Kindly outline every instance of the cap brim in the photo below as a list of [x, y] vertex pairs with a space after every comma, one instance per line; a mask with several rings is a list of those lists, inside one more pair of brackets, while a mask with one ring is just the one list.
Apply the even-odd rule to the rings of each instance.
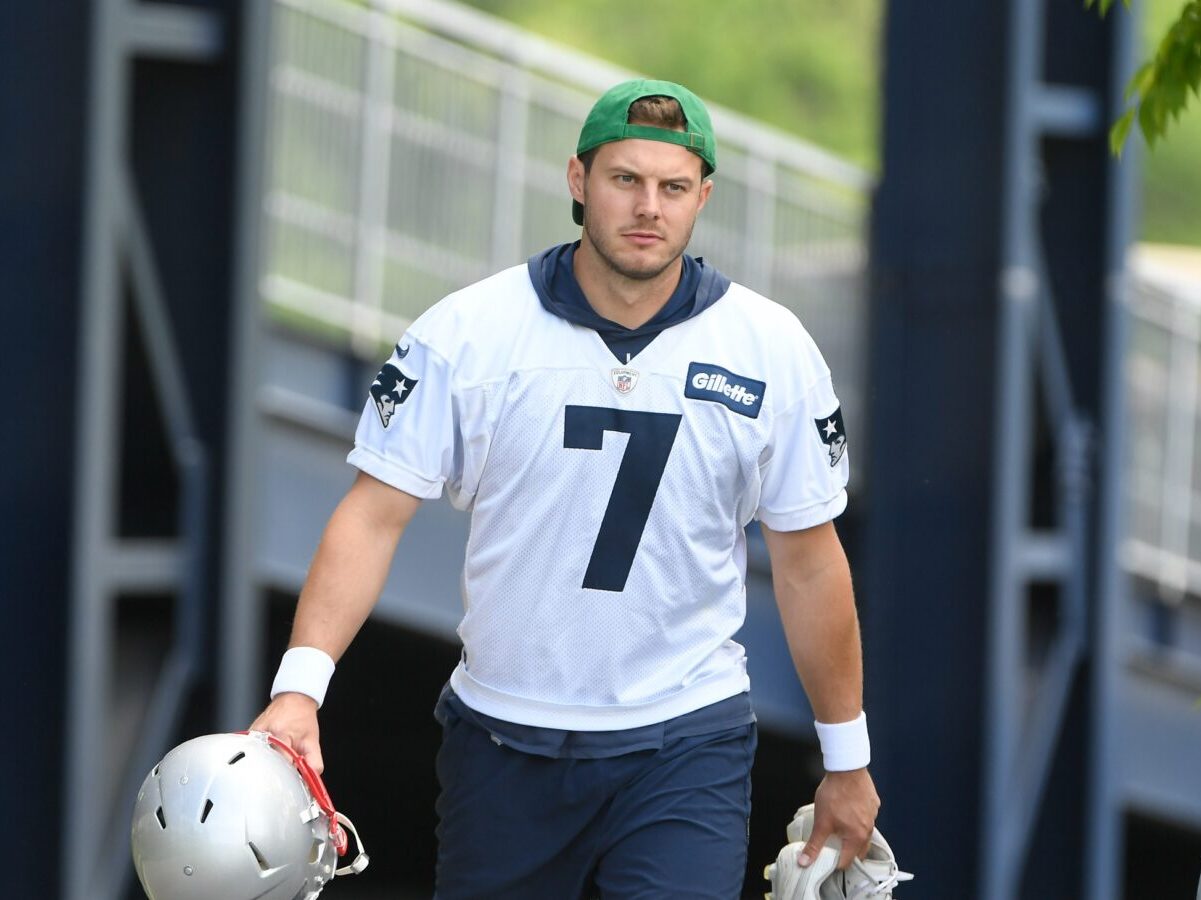
[[572, 216], [576, 225], [583, 226], [583, 206], [577, 201], [573, 199], [572, 204]]

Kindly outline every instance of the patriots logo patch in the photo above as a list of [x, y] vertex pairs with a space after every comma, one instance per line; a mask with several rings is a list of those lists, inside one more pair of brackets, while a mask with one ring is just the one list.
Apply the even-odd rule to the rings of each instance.
[[403, 404], [408, 398], [419, 381], [408, 376], [391, 363], [385, 363], [371, 385], [370, 391], [383, 427], [387, 429], [398, 405]]
[[834, 468], [844, 455], [846, 447], [846, 438], [840, 406], [829, 415], [814, 420], [820, 438], [825, 445], [829, 456], [829, 465]]

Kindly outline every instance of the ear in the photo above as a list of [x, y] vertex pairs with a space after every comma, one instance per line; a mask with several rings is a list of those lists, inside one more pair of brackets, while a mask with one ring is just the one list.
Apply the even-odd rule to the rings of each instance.
[[583, 164], [577, 156], [573, 156], [568, 160], [567, 175], [567, 181], [570, 193], [574, 199], [582, 204], [584, 200], [584, 187], [586, 179], [586, 173]]
[[713, 181], [707, 177], [702, 183], [700, 190], [700, 197], [697, 209], [698, 213], [705, 205], [709, 198], [713, 188]]

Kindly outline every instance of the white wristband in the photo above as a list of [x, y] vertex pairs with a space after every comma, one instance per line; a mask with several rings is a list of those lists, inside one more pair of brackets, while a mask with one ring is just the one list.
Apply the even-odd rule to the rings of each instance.
[[823, 763], [826, 771], [848, 771], [866, 767], [870, 761], [870, 745], [865, 712], [861, 712], [856, 719], [844, 723], [828, 724], [815, 721], [816, 730], [823, 754]]
[[329, 682], [335, 670], [335, 663], [329, 655], [318, 648], [301, 646], [288, 649], [283, 656], [271, 688], [271, 700], [281, 693], [296, 692], [309, 696], [316, 701], [319, 708], [323, 703]]

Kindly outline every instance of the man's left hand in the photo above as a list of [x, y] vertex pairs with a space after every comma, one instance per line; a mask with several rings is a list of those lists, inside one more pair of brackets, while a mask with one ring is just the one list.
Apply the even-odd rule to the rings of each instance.
[[845, 870], [856, 856], [862, 856], [867, 852], [880, 804], [880, 800], [867, 768], [843, 772], [828, 772], [815, 792], [815, 805], [813, 830], [809, 840], [801, 851], [798, 860], [802, 868], [811, 865], [830, 836], [841, 838], [842, 847], [838, 867]]

